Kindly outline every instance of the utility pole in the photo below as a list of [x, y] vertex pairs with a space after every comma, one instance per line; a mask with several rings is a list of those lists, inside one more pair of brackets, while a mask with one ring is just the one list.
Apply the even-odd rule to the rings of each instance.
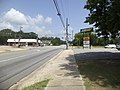
[[72, 49], [73, 47], [73, 37], [74, 31], [72, 29]]
[[18, 47], [20, 47], [20, 43], [21, 35], [21, 28], [24, 28], [20, 26], [20, 30], [18, 42]]
[[68, 40], [68, 26], [69, 26], [68, 22], [68, 18], [66, 18], [66, 48], [67, 50], [69, 45]]
[[73, 42], [73, 37], [74, 31], [72, 29], [72, 40]]
[[36, 37], [37, 43], [37, 48], [39, 46], [38, 37], [38, 33], [37, 35], [37, 39]]

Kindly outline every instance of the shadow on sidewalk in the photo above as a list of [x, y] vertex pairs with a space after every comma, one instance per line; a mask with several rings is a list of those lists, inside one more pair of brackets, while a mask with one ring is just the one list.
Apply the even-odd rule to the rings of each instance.
[[63, 64], [60, 65], [60, 69], [62, 70], [66, 70], [66, 73], [65, 71], [64, 76], [69, 77], [69, 76], [73, 78], [80, 78], [80, 74], [77, 68], [77, 65], [75, 60], [74, 55], [70, 55], [68, 58], [67, 56], [65, 60], [67, 60], [67, 63]]

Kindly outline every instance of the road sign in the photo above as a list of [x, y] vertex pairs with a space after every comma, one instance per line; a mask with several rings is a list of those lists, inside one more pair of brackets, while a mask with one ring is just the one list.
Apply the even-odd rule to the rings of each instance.
[[85, 48], [89, 48], [90, 46], [90, 41], [89, 40], [85, 40], [84, 42], [83, 40], [83, 47]]

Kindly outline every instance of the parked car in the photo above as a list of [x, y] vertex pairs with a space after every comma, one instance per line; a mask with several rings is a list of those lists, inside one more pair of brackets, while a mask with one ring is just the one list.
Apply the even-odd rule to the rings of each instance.
[[116, 45], [114, 44], [109, 44], [104, 47], [106, 48], [116, 48]]
[[116, 45], [116, 49], [120, 50], [120, 43], [117, 43]]

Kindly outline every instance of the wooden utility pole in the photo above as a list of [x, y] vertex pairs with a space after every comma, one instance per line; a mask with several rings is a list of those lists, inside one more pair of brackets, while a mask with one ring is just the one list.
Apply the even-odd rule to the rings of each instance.
[[21, 35], [21, 30], [22, 32], [21, 28], [24, 28], [20, 26], [20, 30], [18, 42], [18, 47], [20, 47], [20, 43]]
[[68, 18], [66, 18], [66, 48], [67, 50], [69, 45], [68, 40], [68, 26], [69, 26], [68, 22]]

